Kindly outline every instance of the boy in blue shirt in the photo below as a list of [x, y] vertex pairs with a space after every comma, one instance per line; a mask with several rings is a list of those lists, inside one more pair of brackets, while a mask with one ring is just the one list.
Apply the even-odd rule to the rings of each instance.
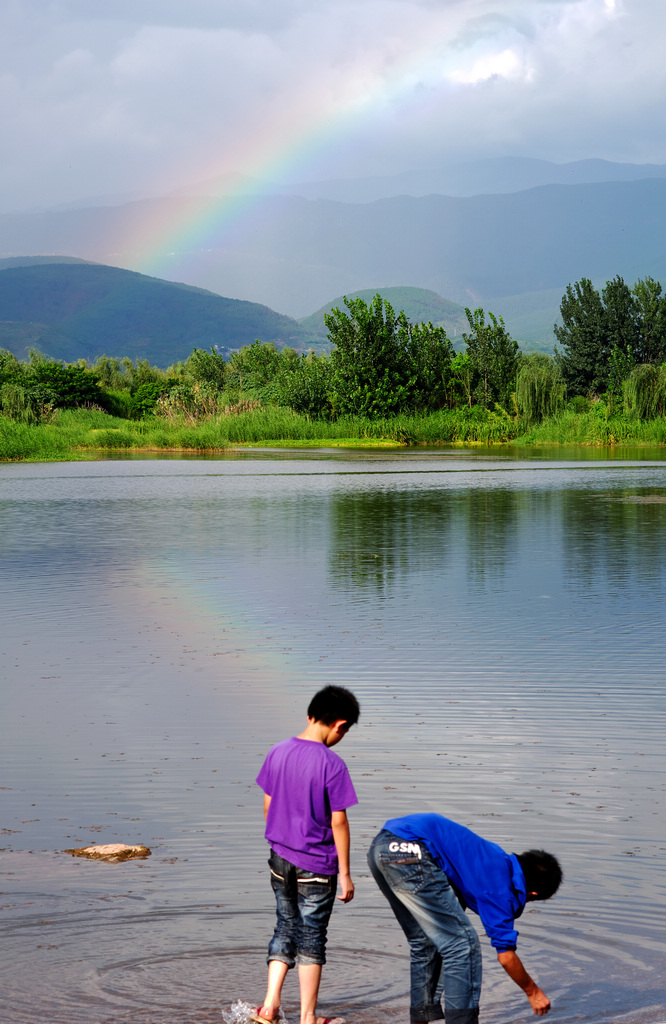
[[424, 1024], [444, 1018], [440, 997], [445, 994], [446, 1024], [477, 1024], [481, 983], [481, 955], [478, 937], [464, 911], [468, 907], [478, 914], [505, 971], [525, 993], [536, 1015], [544, 1015], [550, 1008], [550, 1001], [524, 968], [515, 950], [518, 934], [513, 925], [528, 901], [549, 899], [557, 890], [563, 876], [556, 858], [544, 851], [532, 850], [519, 855], [505, 853], [499, 846], [480, 837], [469, 829], [439, 815], [429, 813], [388, 820], [372, 844], [368, 856], [370, 869], [409, 941], [411, 966], [410, 1024]]

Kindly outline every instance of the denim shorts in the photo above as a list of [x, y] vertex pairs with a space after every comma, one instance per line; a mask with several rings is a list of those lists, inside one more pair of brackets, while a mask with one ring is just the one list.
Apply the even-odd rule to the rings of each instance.
[[271, 884], [276, 897], [277, 922], [268, 950], [267, 961], [276, 960], [284, 962], [290, 969], [297, 961], [301, 964], [324, 964], [328, 922], [334, 905], [337, 883], [337, 875], [322, 875], [297, 867], [271, 850], [268, 862], [270, 870]]

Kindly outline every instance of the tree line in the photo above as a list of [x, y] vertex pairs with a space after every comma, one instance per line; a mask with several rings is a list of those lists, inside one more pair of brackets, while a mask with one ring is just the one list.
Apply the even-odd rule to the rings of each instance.
[[145, 361], [100, 356], [93, 364], [82, 360], [68, 366], [32, 350], [26, 363], [6, 351], [0, 351], [0, 405], [3, 415], [33, 423], [46, 419], [58, 408], [93, 406], [129, 419], [153, 415], [194, 420], [219, 413], [246, 410], [268, 404], [287, 407], [315, 419], [335, 419], [346, 414], [380, 419], [403, 413], [424, 414], [442, 409], [492, 410], [534, 422], [559, 413], [567, 406], [580, 411], [603, 399], [611, 413], [623, 410], [641, 419], [664, 415], [666, 408], [666, 300], [659, 283], [648, 277], [630, 288], [617, 276], [599, 292], [586, 277], [567, 288], [560, 307], [562, 324], [554, 326], [558, 344], [553, 357], [539, 353], [523, 354], [500, 317], [479, 308], [465, 310], [469, 329], [462, 336], [464, 349], [457, 353], [444, 328], [427, 323], [412, 323], [378, 294], [371, 302], [344, 298], [345, 309], [335, 308], [324, 317], [332, 349], [330, 355], [303, 353], [257, 341], [233, 353], [227, 362], [213, 350], [194, 349], [188, 359], [163, 370]]

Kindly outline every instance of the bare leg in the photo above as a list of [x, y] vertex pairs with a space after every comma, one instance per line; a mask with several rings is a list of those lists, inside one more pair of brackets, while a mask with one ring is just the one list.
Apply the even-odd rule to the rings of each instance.
[[266, 995], [263, 1003], [259, 1010], [260, 1015], [268, 1019], [272, 1020], [278, 1016], [278, 1012], [281, 1004], [281, 995], [282, 987], [288, 971], [288, 965], [281, 960], [270, 960], [268, 967], [268, 978]]
[[316, 1024], [316, 1007], [322, 971], [322, 966], [318, 964], [299, 964], [298, 968], [301, 1002], [301, 1024]]

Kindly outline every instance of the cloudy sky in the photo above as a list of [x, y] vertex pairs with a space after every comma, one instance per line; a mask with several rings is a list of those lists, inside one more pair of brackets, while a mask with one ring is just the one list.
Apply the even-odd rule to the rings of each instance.
[[478, 157], [516, 155], [563, 161], [594, 157], [633, 162], [666, 162], [666, 60], [666, 5], [663, 0], [102, 0], [0, 0], [0, 103], [3, 149], [0, 165], [0, 210], [38, 207], [109, 194], [139, 192], [154, 194], [235, 171], [270, 180], [298, 181], [392, 173]]

